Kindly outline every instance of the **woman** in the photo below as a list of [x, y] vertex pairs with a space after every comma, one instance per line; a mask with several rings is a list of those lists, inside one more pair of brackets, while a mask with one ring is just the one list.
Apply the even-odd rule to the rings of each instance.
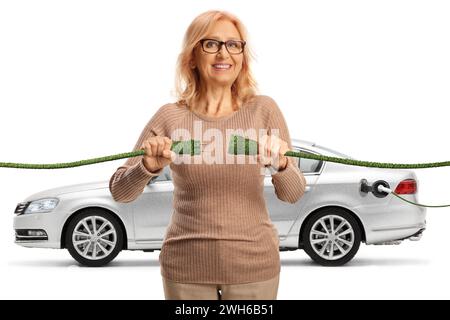
[[[144, 149], [145, 155], [129, 158], [110, 178], [110, 188], [113, 198], [120, 202], [131, 202], [139, 196], [150, 179], [159, 175], [165, 166], [170, 165], [174, 187], [172, 217], [166, 232], [159, 257], [164, 290], [166, 299], [276, 299], [278, 289], [280, 266], [278, 233], [270, 219], [263, 194], [264, 169], [272, 167], [272, 180], [277, 198], [293, 204], [300, 199], [305, 189], [305, 178], [299, 169], [297, 159], [283, 156], [292, 146], [285, 120], [275, 101], [267, 96], [255, 94], [256, 86], [249, 69], [250, 53], [246, 44], [246, 30], [240, 21], [230, 13], [219, 11], [208, 11], [196, 17], [186, 31], [183, 49], [179, 56], [177, 74], [178, 101], [161, 106], [147, 124], [133, 150]], [[227, 155], [227, 163], [211, 163], [202, 158], [208, 147], [202, 142], [200, 155], [176, 155], [171, 149], [172, 143], [180, 132], [184, 132], [184, 140], [189, 140], [195, 130], [200, 130], [203, 137], [215, 133], [216, 155]], [[247, 132], [265, 131], [259, 141], [257, 160], [249, 163], [230, 163], [230, 158], [239, 156], [227, 154], [230, 128]], [[182, 158], [187, 162], [194, 160], [194, 164], [175, 161]], [[240, 155], [248, 160], [253, 155]]]

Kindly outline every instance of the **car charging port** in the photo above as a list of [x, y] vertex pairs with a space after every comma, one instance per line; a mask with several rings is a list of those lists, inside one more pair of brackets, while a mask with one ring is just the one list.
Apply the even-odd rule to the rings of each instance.
[[372, 192], [373, 195], [379, 198], [383, 198], [387, 196], [389, 193], [390, 188], [389, 184], [385, 181], [383, 180], [379, 180], [375, 181], [372, 185], [369, 185], [366, 179], [361, 179], [361, 184], [360, 191], [366, 193]]
[[382, 186], [389, 189], [390, 187], [388, 183], [386, 181], [382, 180], [377, 180], [379, 181], [374, 182], [372, 186], [372, 192], [375, 196], [379, 198], [383, 198], [387, 196], [389, 193], [378, 187], [381, 186]]

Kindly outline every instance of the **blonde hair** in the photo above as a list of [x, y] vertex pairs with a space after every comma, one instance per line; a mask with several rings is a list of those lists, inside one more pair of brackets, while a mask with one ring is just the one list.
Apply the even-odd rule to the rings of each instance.
[[[191, 23], [185, 33], [181, 52], [178, 57], [176, 70], [175, 85], [175, 92], [178, 100], [177, 104], [186, 106], [192, 110], [194, 103], [200, 99], [202, 94], [202, 86], [200, 80], [200, 75], [197, 68], [193, 70], [190, 65], [190, 61], [193, 60], [193, 52], [197, 44], [209, 31], [215, 22], [224, 19], [228, 20], [234, 24], [243, 40], [247, 42], [247, 30], [241, 21], [234, 15], [225, 11], [211, 10], [198, 15]], [[250, 69], [249, 63], [254, 57], [247, 43], [244, 49], [242, 68], [237, 78], [232, 85], [231, 89], [232, 97], [232, 102], [235, 109], [239, 109], [241, 105], [255, 96], [257, 92], [257, 83], [254, 78]]]

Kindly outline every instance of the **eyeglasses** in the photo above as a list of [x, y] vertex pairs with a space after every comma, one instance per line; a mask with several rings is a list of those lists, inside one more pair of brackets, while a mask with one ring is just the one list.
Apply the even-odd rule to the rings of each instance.
[[243, 52], [246, 42], [242, 40], [235, 40], [221, 41], [213, 39], [203, 39], [199, 41], [201, 43], [202, 47], [203, 50], [208, 53], [216, 53], [220, 51], [222, 47], [224, 43], [227, 50], [229, 54], [239, 54]]

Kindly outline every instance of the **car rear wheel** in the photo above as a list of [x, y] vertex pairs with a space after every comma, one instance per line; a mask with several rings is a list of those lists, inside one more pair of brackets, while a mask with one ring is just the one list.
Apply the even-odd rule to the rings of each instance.
[[84, 265], [91, 267], [99, 267], [105, 265], [113, 260], [121, 250], [123, 246], [123, 231], [116, 218], [110, 214], [100, 210], [91, 209], [76, 216], [69, 224], [66, 234], [66, 239], [67, 249], [75, 260]]
[[355, 218], [345, 210], [337, 208], [330, 208], [317, 213], [306, 223], [302, 238], [305, 252], [316, 262], [324, 266], [339, 266], [344, 264], [351, 260], [357, 252], [359, 248], [361, 240], [361, 230]]

